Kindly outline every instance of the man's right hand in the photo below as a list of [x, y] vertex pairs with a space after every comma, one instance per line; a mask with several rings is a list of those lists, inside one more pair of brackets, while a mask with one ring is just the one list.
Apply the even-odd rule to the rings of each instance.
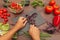
[[33, 39], [34, 40], [40, 40], [40, 31], [36, 26], [32, 25], [30, 25], [29, 33]]

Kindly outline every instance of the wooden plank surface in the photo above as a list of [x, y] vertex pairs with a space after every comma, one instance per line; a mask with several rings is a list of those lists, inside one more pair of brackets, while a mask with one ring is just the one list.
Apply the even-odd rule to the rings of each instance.
[[[36, 9], [39, 11], [44, 19], [52, 23], [53, 17], [55, 17], [51, 14], [49, 15], [45, 14], [44, 9], [43, 7], [37, 7]], [[58, 33], [54, 33], [56, 34], [53, 34], [51, 38], [47, 39], [50, 40], [60, 40], [60, 34]], [[17, 37], [19, 38], [16, 40], [30, 40], [32, 39], [25, 37], [27, 36], [22, 35]], [[31, 6], [28, 6], [24, 8], [24, 12], [23, 13], [29, 12], [29, 11], [33, 9], [34, 8], [30, 5]], [[48, 5], [48, 2], [51, 0], [41, 0], [43, 1], [45, 5]], [[9, 23], [12, 23], [11, 19], [15, 17], [12, 13], [11, 15], [12, 15], [9, 19]], [[10, 1], [19, 3], [21, 0], [8, 0]], [[2, 1], [4, 0], [0, 0], [0, 8], [1, 8], [4, 2]], [[46, 27], [43, 27], [47, 25], [45, 24], [42, 25], [38, 28], [44, 28]], [[59, 6], [60, 4], [60, 0], [54, 0], [56, 1]], [[29, 0], [32, 1], [34, 0]]]

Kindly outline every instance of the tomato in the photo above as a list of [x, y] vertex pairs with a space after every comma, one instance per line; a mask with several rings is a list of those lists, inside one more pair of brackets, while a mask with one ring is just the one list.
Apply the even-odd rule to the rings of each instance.
[[53, 20], [53, 24], [54, 26], [58, 26], [60, 23], [60, 16], [55, 16]]
[[4, 24], [8, 23], [4, 21], [3, 24]]
[[55, 10], [54, 13], [54, 15], [60, 15], [60, 10]]
[[17, 4], [13, 2], [11, 4], [11, 8], [14, 8], [14, 10], [17, 6]]
[[4, 13], [7, 13], [7, 9], [5, 7], [3, 10]]
[[0, 14], [3, 14], [3, 12], [4, 11], [0, 10]]
[[1, 18], [4, 18], [3, 14], [2, 16], [1, 14]]
[[18, 10], [21, 10], [22, 8], [21, 4], [20, 6], [19, 4], [17, 7]]
[[54, 1], [56, 0], [50, 0], [49, 5], [53, 6], [53, 4], [54, 6], [56, 2]]
[[12, 7], [17, 6], [17, 4], [13, 2], [11, 4]]
[[2, 17], [5, 19], [7, 19], [7, 16]]
[[5, 16], [7, 16], [7, 13], [2, 14]]
[[5, 22], [9, 21], [7, 20], [9, 19], [4, 19]]
[[7, 16], [10, 17], [10, 14], [7, 13]]
[[53, 7], [51, 6], [46, 6], [45, 9], [46, 14], [47, 13], [51, 13], [53, 11]]
[[54, 10], [59, 9], [59, 6], [57, 5], [53, 5]]
[[3, 20], [4, 19], [3, 25], [4, 23], [5, 25], [8, 21], [8, 17], [11, 15], [6, 12], [8, 12], [6, 8], [2, 8], [4, 9], [0, 9], [0, 16]]

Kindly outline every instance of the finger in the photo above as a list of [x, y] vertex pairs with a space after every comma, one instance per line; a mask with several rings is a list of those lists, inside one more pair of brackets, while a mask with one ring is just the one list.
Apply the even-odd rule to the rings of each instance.
[[27, 18], [25, 18], [24, 17], [23, 22], [27, 20]]
[[24, 19], [24, 17], [21, 17], [17, 20], [19, 21]]
[[30, 29], [34, 27], [35, 26], [31, 24], [30, 27]]
[[27, 21], [25, 21], [24, 25], [26, 25]]
[[32, 26], [34, 26], [34, 24], [29, 25]]
[[24, 17], [20, 17], [19, 19], [24, 19]]
[[26, 18], [22, 21], [24, 23], [28, 20]]
[[34, 24], [31, 24], [30, 27], [34, 27]]

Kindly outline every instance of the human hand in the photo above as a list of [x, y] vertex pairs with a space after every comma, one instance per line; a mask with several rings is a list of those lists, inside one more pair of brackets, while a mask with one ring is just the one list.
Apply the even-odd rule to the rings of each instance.
[[39, 29], [35, 26], [34, 25], [30, 25], [29, 33], [33, 39], [34, 40], [40, 40], [40, 33]]
[[3, 36], [2, 37], [1, 35], [0, 40], [13, 40], [11, 39], [6, 38], [8, 37]]
[[17, 22], [15, 26], [17, 30], [18, 29], [23, 28], [26, 24], [27, 23], [27, 19], [23, 17], [20, 17]]
[[0, 40], [10, 40], [12, 37], [16, 32], [18, 30], [21, 28], [23, 28], [27, 22], [26, 18], [22, 17], [20, 17], [17, 22], [15, 26], [9, 31], [8, 32], [8, 33], [0, 37]]

